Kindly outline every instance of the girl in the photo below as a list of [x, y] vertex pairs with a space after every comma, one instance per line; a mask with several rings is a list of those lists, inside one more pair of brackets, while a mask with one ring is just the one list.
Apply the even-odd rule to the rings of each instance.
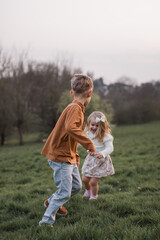
[[86, 126], [84, 132], [85, 130], [86, 135], [92, 140], [96, 148], [96, 149], [95, 153], [89, 153], [86, 158], [82, 167], [82, 180], [85, 186], [85, 192], [83, 196], [85, 198], [89, 198], [89, 200], [96, 200], [98, 196], [98, 183], [101, 178], [107, 176], [112, 175], [115, 173], [114, 169], [110, 155], [113, 151], [113, 138], [111, 134], [111, 130], [109, 129], [109, 125], [107, 120], [105, 116], [102, 112], [96, 111], [89, 115]]

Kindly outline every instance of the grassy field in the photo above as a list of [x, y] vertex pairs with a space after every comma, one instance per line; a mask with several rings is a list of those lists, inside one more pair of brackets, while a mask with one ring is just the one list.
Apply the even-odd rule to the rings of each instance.
[[[116, 173], [112, 176], [104, 178], [100, 181], [99, 196], [98, 200], [94, 203], [82, 199], [83, 190], [73, 198], [65, 205], [69, 213], [66, 217], [57, 217], [56, 221], [53, 228], [47, 226], [39, 227], [38, 223], [41, 219], [44, 212], [43, 201], [51, 195], [56, 189], [52, 179], [52, 172], [46, 160], [40, 153], [43, 143], [29, 143], [28, 138], [25, 146], [20, 146], [11, 144], [0, 148], [0, 185], [1, 189], [0, 194], [0, 239], [7, 240], [91, 240], [153, 240], [160, 240], [160, 187], [159, 183], [160, 177], [160, 122], [133, 126], [116, 127], [113, 129], [114, 143], [115, 150], [111, 156], [113, 161]], [[78, 149], [81, 157], [81, 165], [82, 165], [86, 152], [81, 148]]]

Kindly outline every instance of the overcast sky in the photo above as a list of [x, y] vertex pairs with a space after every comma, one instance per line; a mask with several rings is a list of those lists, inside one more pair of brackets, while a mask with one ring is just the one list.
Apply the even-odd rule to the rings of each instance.
[[106, 83], [112, 82], [124, 75], [136, 79], [138, 83], [160, 79], [160, 0], [0, 0], [0, 44], [2, 48], [8, 51], [15, 47], [18, 51], [29, 49], [29, 57], [33, 59], [47, 61], [55, 60], [58, 56], [72, 62], [73, 67], [81, 67], [84, 72], [88, 71], [93, 72], [95, 77], [103, 77]]

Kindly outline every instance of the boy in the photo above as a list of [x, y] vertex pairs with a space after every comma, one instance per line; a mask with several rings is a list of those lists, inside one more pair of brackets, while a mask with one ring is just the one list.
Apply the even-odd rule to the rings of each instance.
[[50, 224], [52, 225], [54, 223], [56, 214], [64, 216], [68, 213], [63, 204], [69, 200], [70, 197], [76, 194], [80, 191], [82, 187], [82, 183], [80, 177], [78, 168], [80, 160], [77, 150], [78, 143], [80, 143], [85, 149], [89, 150], [90, 154], [94, 154], [95, 150], [96, 150], [91, 140], [83, 133], [84, 119], [84, 114], [85, 108], [89, 103], [91, 99], [91, 95], [93, 90], [93, 83], [91, 78], [85, 75], [80, 74], [76, 74], [71, 80], [71, 88], [70, 95], [74, 98], [73, 102], [66, 107], [59, 118], [54, 128], [48, 138], [42, 150], [41, 154], [47, 157], [50, 166], [54, 171], [54, 179], [56, 186], [58, 189], [51, 197], [44, 202], [45, 207], [47, 208], [42, 219], [39, 223], [40, 226], [43, 223]]

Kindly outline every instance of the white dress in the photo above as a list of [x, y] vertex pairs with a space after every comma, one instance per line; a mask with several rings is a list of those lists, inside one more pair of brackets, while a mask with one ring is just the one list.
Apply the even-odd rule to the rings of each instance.
[[102, 154], [103, 158], [99, 159], [95, 156], [91, 156], [88, 154], [86, 158], [82, 167], [82, 175], [89, 177], [93, 177], [100, 178], [106, 176], [112, 175], [115, 173], [113, 163], [112, 165], [112, 160], [110, 156], [110, 155], [113, 151], [113, 137], [109, 134], [105, 135], [102, 142], [98, 142], [100, 141], [98, 139], [94, 139], [95, 135], [91, 131], [87, 131], [87, 136], [91, 139], [94, 144], [96, 148], [95, 154], [98, 153], [98, 152]]

